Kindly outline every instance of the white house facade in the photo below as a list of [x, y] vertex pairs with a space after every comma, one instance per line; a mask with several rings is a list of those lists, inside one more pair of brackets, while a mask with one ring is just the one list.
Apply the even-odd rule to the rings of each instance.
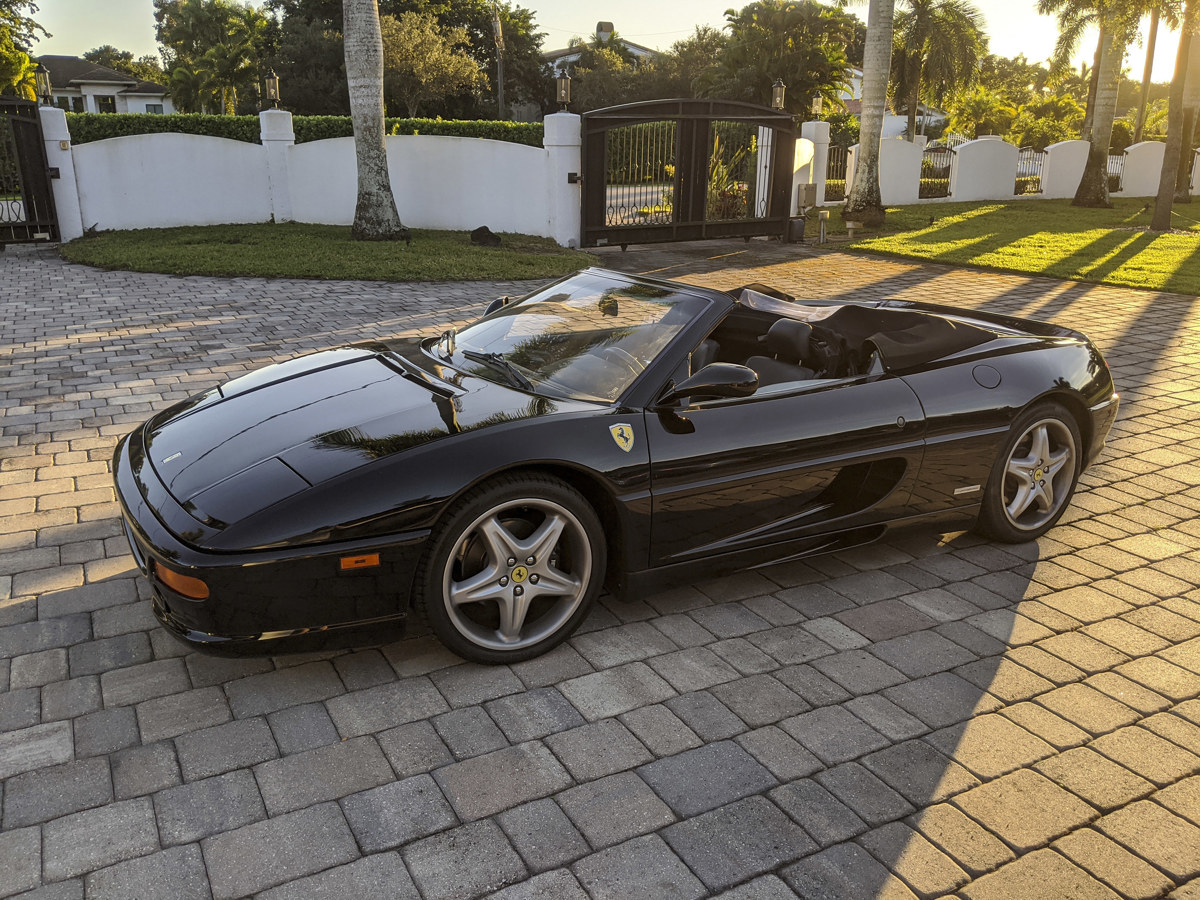
[[70, 112], [167, 114], [176, 112], [165, 86], [142, 81], [130, 75], [71, 56], [44, 55], [36, 59], [49, 70], [52, 89], [53, 105]]

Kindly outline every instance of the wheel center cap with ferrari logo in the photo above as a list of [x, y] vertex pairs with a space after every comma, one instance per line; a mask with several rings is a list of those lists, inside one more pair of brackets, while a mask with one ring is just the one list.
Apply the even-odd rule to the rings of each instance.
[[1044, 475], [1043, 469], [1039, 468], [1034, 471], [1033, 476], [1034, 480], [1039, 482], [1043, 479]]
[[512, 570], [510, 576], [513, 583], [520, 584], [526, 581], [529, 575], [529, 572], [526, 566], [517, 566]]

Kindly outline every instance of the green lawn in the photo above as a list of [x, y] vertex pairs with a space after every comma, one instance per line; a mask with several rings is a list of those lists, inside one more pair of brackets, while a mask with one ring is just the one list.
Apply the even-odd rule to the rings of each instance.
[[1146, 230], [1151, 218], [1144, 199], [1113, 199], [1114, 209], [1073, 208], [1068, 200], [1043, 200], [931, 204], [890, 209], [882, 231], [867, 232], [848, 245], [854, 249], [935, 262], [985, 267], [997, 270], [1200, 295], [1200, 203], [1174, 205], [1172, 233], [1159, 234]]
[[553, 240], [516, 234], [501, 234], [502, 246], [490, 249], [471, 244], [468, 233], [413, 229], [411, 247], [401, 242], [364, 242], [351, 240], [349, 227], [289, 223], [283, 224], [231, 225], [102, 232], [64, 244], [60, 251], [67, 260], [103, 268], [185, 275], [243, 276], [398, 281], [524, 280], [550, 278], [568, 274], [597, 261], [588, 253], [561, 248]]

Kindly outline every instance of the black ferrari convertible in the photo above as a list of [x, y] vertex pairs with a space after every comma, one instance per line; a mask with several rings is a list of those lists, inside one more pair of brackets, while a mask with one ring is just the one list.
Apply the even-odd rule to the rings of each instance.
[[967, 517], [994, 539], [1015, 543], [1039, 537], [1063, 515], [1083, 469], [1097, 458], [1118, 409], [1109, 367], [1084, 334], [1038, 322], [905, 301], [862, 303], [801, 300], [760, 285], [724, 292], [590, 268], [516, 300], [500, 299], [473, 325], [426, 338], [365, 343], [317, 352], [237, 378], [154, 416], [119, 443], [113, 466], [133, 556], [153, 587], [155, 613], [167, 629], [193, 647], [215, 651], [279, 648], [278, 639], [383, 625], [416, 614], [454, 651], [472, 660], [497, 664], [533, 657], [560, 643], [578, 626], [603, 588], [626, 597], [664, 580], [777, 563], [874, 541], [890, 526], [933, 517]]

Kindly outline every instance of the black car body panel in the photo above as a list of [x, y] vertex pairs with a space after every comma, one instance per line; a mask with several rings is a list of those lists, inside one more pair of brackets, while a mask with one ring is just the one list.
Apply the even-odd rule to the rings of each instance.
[[[402, 619], [409, 612], [414, 573], [438, 524], [453, 503], [503, 472], [534, 471], [555, 475], [584, 494], [603, 522], [609, 545], [608, 586], [618, 592], [634, 590], [656, 576], [763, 564], [874, 539], [889, 525], [933, 515], [974, 516], [997, 454], [1016, 415], [1040, 399], [1051, 398], [1068, 408], [1080, 427], [1084, 465], [1096, 459], [1117, 410], [1111, 377], [1100, 355], [1083, 335], [1055, 326], [922, 304], [752, 300], [690, 286], [589, 269], [574, 278], [614, 284], [636, 299], [604, 313], [615, 321], [636, 311], [638, 292], [671, 291], [684, 299], [663, 320], [678, 319], [608, 398], [554, 387], [554, 374], [530, 390], [453, 350], [453, 335], [427, 341], [383, 341], [317, 352], [250, 374], [164, 410], [120, 442], [113, 473], [135, 556], [154, 587], [156, 613], [177, 636], [208, 649], [238, 648], [271, 638]], [[863, 353], [846, 371], [761, 387], [750, 397], [659, 400], [686, 377], [703, 340], [721, 347], [719, 361], [737, 363], [754, 353], [765, 323], [783, 316], [807, 320], [823, 335], [841, 311]], [[204, 580], [208, 598], [188, 599], [163, 581], [155, 565]], [[574, 282], [568, 278], [519, 303], [561, 303]], [[378, 554], [378, 564], [344, 569], [345, 561]], [[588, 355], [605, 343], [588, 332]]]

